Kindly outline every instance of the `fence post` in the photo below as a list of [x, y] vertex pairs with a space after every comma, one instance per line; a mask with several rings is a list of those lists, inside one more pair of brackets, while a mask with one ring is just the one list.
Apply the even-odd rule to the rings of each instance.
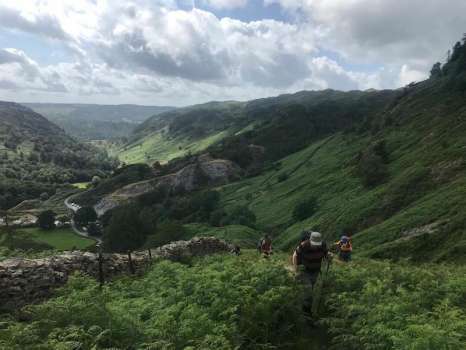
[[131, 274], [134, 274], [135, 272], [132, 259], [131, 255], [131, 251], [128, 251], [128, 257], [129, 269]]
[[98, 253], [99, 274], [99, 283], [101, 289], [105, 281], [104, 280], [103, 263], [102, 248], [100, 243], [97, 244], [99, 250]]
[[151, 265], [152, 263], [152, 255], [151, 250], [152, 249], [148, 248], [149, 262]]

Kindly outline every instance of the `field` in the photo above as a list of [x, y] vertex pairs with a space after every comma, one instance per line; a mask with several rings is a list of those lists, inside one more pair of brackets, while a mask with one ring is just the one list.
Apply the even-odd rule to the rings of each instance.
[[79, 189], [83, 189], [83, 190], [87, 189], [90, 183], [88, 182], [82, 182], [80, 183], [73, 183], [72, 186]]
[[202, 151], [214, 143], [220, 140], [226, 136], [227, 132], [225, 131], [210, 135], [204, 138], [195, 140], [186, 138], [170, 138], [160, 131], [146, 137], [134, 144], [132, 144], [120, 150], [118, 157], [121, 161], [127, 164], [142, 163], [148, 163], [158, 161], [165, 163], [172, 159], [186, 155], [190, 153], [194, 154]]
[[0, 234], [0, 247], [13, 251], [20, 249], [26, 252], [35, 253], [50, 250], [57, 250], [59, 251], [77, 249], [84, 249], [89, 248], [95, 244], [93, 240], [76, 235], [70, 228], [57, 229], [50, 231], [45, 231], [38, 228], [25, 228], [15, 230], [14, 232], [9, 234], [4, 232]]

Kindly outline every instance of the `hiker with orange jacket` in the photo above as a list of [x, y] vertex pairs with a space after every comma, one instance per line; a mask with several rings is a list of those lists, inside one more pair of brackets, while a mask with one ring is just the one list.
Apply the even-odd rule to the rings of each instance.
[[337, 247], [339, 259], [341, 261], [347, 262], [351, 261], [352, 249], [352, 245], [350, 236], [344, 235], [335, 244]]

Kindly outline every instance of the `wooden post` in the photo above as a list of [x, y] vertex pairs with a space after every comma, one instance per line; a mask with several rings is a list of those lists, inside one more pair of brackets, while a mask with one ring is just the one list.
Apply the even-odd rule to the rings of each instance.
[[148, 252], [149, 258], [150, 263], [152, 263], [152, 255], [151, 250], [152, 249], [148, 248]]
[[100, 244], [99, 245], [98, 261], [99, 265], [99, 281], [100, 287], [101, 289], [105, 281], [104, 280], [103, 264], [103, 260], [102, 251]]
[[131, 274], [134, 274], [135, 272], [132, 259], [131, 255], [131, 251], [128, 251], [128, 257], [129, 269]]

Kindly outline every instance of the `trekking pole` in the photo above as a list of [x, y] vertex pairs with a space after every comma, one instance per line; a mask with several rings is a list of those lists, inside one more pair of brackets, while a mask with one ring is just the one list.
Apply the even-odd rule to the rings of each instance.
[[321, 273], [320, 276], [320, 285], [314, 292], [314, 288], [312, 288], [312, 292], [316, 295], [313, 298], [313, 302], [311, 308], [311, 314], [317, 318], [319, 308], [325, 281], [327, 279], [331, 263], [331, 259], [327, 258], [326, 261], [327, 265], [325, 269], [325, 274]]

